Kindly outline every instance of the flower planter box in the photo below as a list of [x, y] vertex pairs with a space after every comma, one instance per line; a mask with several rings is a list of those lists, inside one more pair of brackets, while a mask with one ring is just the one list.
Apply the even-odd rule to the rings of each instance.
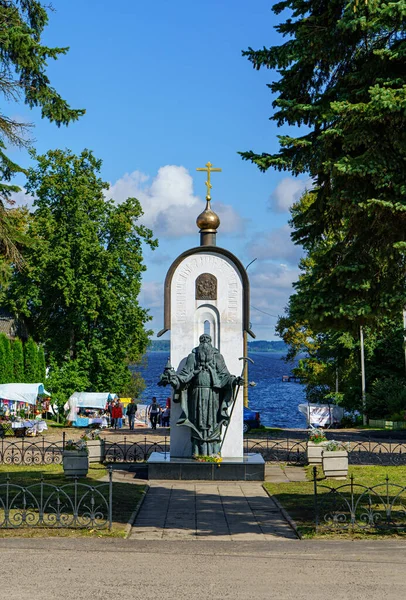
[[348, 452], [345, 450], [339, 450], [331, 451], [323, 450], [322, 455], [322, 466], [324, 474], [326, 478], [345, 479], [348, 474]]
[[63, 450], [63, 465], [64, 473], [66, 477], [83, 477], [87, 475], [89, 467], [89, 457], [87, 451]]
[[89, 463], [103, 462], [104, 457], [104, 440], [88, 440], [86, 443], [88, 448], [89, 454], [88, 453]]
[[323, 441], [317, 444], [311, 441], [307, 441], [307, 460], [309, 465], [315, 465], [322, 464], [322, 453], [324, 446]]

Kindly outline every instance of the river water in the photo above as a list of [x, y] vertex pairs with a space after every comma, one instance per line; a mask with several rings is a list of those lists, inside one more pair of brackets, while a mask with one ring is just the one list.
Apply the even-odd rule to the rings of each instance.
[[[299, 403], [305, 402], [304, 386], [298, 383], [288, 382], [282, 382], [282, 375], [289, 374], [293, 366], [282, 361], [283, 354], [277, 353], [266, 353], [256, 352], [249, 355], [254, 360], [254, 364], [249, 363], [249, 381], [256, 383], [255, 387], [249, 387], [249, 407], [253, 410], [260, 412], [262, 425], [273, 427], [306, 428], [306, 419], [298, 410]], [[163, 405], [170, 389], [156, 386], [166, 364], [168, 356], [168, 352], [147, 352], [145, 359], [145, 365], [140, 369], [147, 386], [142, 395], [141, 399], [149, 402], [154, 395]]]

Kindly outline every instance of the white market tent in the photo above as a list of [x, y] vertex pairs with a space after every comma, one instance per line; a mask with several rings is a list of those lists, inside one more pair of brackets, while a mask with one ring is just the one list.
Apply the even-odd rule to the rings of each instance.
[[105, 393], [98, 393], [78, 392], [74, 392], [70, 397], [68, 401], [69, 406], [75, 406], [79, 408], [93, 408], [104, 409], [108, 401], [113, 399], [117, 397], [117, 394]]
[[310, 424], [322, 427], [340, 423], [344, 415], [344, 409], [339, 406], [331, 404], [313, 404], [309, 403], [307, 404], [299, 404], [298, 409], [302, 414], [306, 416], [307, 424], [310, 425]]
[[0, 384], [0, 399], [30, 404], [35, 405], [39, 394], [43, 394], [47, 396], [51, 395], [44, 389], [44, 385], [41, 383], [12, 383], [8, 384]]

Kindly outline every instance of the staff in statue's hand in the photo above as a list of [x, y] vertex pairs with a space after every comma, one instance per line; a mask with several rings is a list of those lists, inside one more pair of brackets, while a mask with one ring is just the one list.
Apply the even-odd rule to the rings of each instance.
[[176, 388], [178, 384], [178, 379], [175, 371], [171, 365], [169, 359], [168, 360], [167, 364], [163, 372], [161, 375], [158, 384], [158, 386], [162, 386], [171, 385]]

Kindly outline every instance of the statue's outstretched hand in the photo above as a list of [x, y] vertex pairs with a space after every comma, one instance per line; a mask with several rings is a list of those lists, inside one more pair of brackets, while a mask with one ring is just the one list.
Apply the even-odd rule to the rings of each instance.
[[169, 370], [165, 370], [161, 375], [158, 384], [160, 386], [165, 386], [171, 383], [171, 380], [172, 374]]
[[178, 378], [175, 373], [173, 369], [169, 369], [164, 371], [164, 372], [160, 377], [160, 379], [158, 383], [158, 386], [162, 386], [171, 385], [176, 389], [178, 386]]
[[244, 384], [244, 378], [240, 376], [237, 376], [234, 381], [234, 385], [237, 386], [243, 386]]

